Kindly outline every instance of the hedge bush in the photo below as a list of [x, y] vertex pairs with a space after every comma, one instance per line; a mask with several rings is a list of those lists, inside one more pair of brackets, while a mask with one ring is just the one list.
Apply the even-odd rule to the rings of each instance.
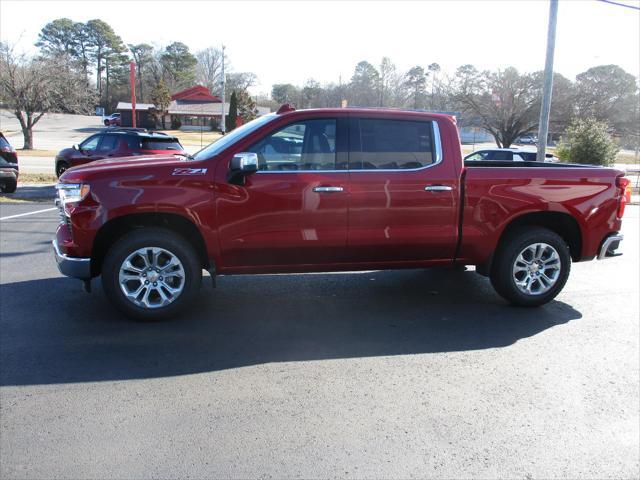
[[556, 153], [561, 160], [566, 162], [597, 165], [607, 166], [613, 163], [619, 150], [619, 148], [609, 132], [609, 126], [605, 123], [592, 118], [586, 119], [577, 119], [573, 121], [561, 138]]

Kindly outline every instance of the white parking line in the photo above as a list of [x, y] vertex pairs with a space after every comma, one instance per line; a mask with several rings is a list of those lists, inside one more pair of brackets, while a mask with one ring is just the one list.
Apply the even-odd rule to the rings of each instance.
[[14, 215], [4, 217], [0, 217], [0, 221], [5, 220], [21, 217], [35, 214], [54, 210], [57, 210], [57, 206], [52, 208], [44, 209], [31, 212]]

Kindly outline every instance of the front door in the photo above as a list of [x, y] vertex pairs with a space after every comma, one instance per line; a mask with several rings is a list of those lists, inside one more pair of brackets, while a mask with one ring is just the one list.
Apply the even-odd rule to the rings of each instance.
[[452, 161], [443, 161], [439, 133], [436, 123], [419, 119], [413, 120], [363, 117], [351, 119], [349, 164], [350, 174], [350, 198], [348, 243], [350, 258], [356, 262], [379, 262], [426, 261], [453, 258], [457, 238], [457, 215], [458, 181]]
[[267, 135], [246, 150], [258, 154], [259, 170], [247, 176], [243, 186], [227, 184], [216, 192], [220, 243], [224, 267], [255, 267], [324, 264], [344, 261], [347, 241], [348, 175], [345, 162], [340, 162], [338, 124], [335, 117], [295, 121]]

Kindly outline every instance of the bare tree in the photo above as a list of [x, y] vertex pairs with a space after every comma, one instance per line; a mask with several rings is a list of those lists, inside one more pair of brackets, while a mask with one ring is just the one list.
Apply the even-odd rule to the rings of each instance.
[[257, 75], [251, 72], [238, 72], [234, 73], [226, 73], [226, 94], [227, 98], [224, 100], [229, 100], [231, 94], [234, 90], [237, 92], [243, 91], [247, 91], [250, 87], [254, 86], [258, 83], [258, 79]]
[[94, 100], [93, 95], [87, 87], [85, 78], [82, 73], [68, 68], [60, 68], [60, 65], [69, 64], [69, 59], [64, 56], [31, 58], [21, 54], [16, 54], [11, 46], [3, 42], [0, 45], [0, 95], [9, 106], [20, 123], [24, 139], [24, 149], [33, 149], [33, 127], [47, 112], [62, 110], [75, 113], [88, 113]]
[[208, 47], [208, 48], [201, 50], [196, 53], [196, 58], [198, 62], [196, 69], [196, 79], [198, 83], [207, 87], [211, 93], [215, 93], [219, 87], [222, 63], [222, 53], [221, 49], [214, 47]]
[[521, 135], [532, 131], [537, 127], [541, 96], [539, 83], [533, 74], [520, 74], [514, 67], [509, 67], [503, 71], [493, 72], [489, 71], [479, 72], [470, 64], [459, 67], [454, 78], [452, 96], [465, 117], [491, 134], [499, 147], [509, 147]]
[[396, 73], [396, 68], [392, 61], [387, 57], [383, 57], [380, 64], [379, 73], [379, 106], [383, 107], [388, 106], [390, 94], [391, 84]]
[[432, 63], [427, 67], [431, 75], [431, 86], [430, 103], [430, 107], [432, 111], [436, 108], [436, 97], [437, 93], [436, 89], [438, 81], [438, 75], [441, 70], [440, 64], [436, 63]]

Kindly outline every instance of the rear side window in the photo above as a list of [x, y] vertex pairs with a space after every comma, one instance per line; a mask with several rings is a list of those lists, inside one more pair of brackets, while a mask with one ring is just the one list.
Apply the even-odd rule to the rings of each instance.
[[118, 144], [118, 138], [113, 135], [104, 135], [100, 144], [98, 150], [104, 152], [108, 151], [112, 151], [116, 149]]
[[0, 148], [8, 148], [10, 149], [11, 147], [7, 140], [2, 136], [0, 136]]
[[518, 155], [525, 161], [536, 161], [537, 153], [535, 152], [518, 152]]
[[433, 131], [432, 122], [424, 121], [416, 121], [363, 118], [354, 120], [351, 130], [349, 164], [351, 169], [377, 170], [375, 169], [388, 170], [417, 169], [433, 164], [435, 158], [433, 142]]
[[513, 160], [513, 153], [509, 151], [489, 151], [486, 160], [487, 160], [509, 161]]
[[141, 150], [170, 150], [181, 151], [183, 150], [181, 145], [176, 139], [172, 138], [153, 138], [141, 137]]
[[141, 147], [141, 142], [139, 137], [135, 136], [126, 136], [126, 141], [128, 149], [136, 151], [140, 149]]

